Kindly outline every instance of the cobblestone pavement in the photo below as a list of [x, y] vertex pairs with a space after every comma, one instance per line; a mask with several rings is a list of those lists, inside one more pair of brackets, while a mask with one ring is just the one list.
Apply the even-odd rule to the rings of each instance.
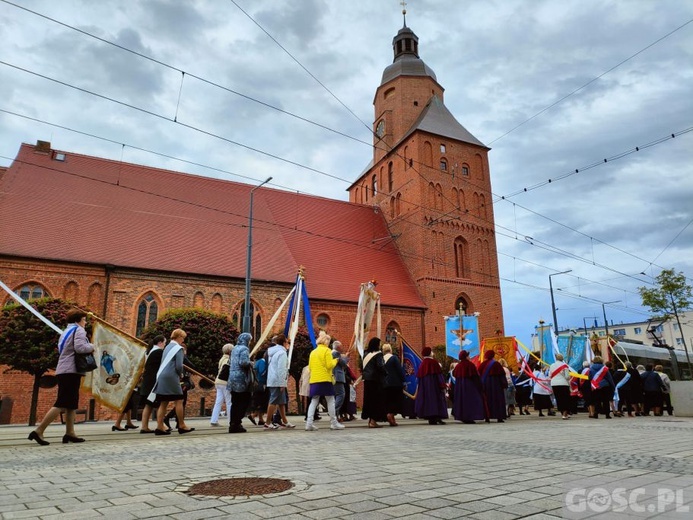
[[[318, 421], [319, 432], [305, 432], [301, 418], [294, 418], [296, 430], [266, 431], [248, 424], [249, 433], [229, 436], [224, 428], [213, 428], [202, 418], [187, 421], [198, 430], [184, 436], [157, 437], [131, 432], [111, 432], [110, 423], [80, 423], [76, 430], [89, 441], [80, 445], [59, 443], [64, 429], [56, 423], [46, 431], [50, 446], [41, 447], [26, 440], [30, 426], [0, 426], [0, 518], [116, 518], [122, 520], [137, 518], [200, 519], [204, 518], [369, 519], [473, 518], [481, 520], [575, 518], [693, 518], [693, 419], [675, 417], [589, 420], [584, 414], [565, 422], [556, 417], [515, 417], [503, 424], [464, 425], [450, 421], [445, 426], [429, 426], [425, 421], [400, 419], [400, 428], [367, 429], [365, 421], [347, 422], [345, 431], [330, 431], [328, 421]], [[589, 508], [579, 514], [566, 510], [566, 491], [596, 486], [645, 490], [639, 503], [650, 506], [650, 512], [612, 509], [602, 514]], [[194, 483], [236, 477], [272, 477], [292, 480], [294, 488], [276, 495], [231, 498], [192, 496], [184, 492]], [[676, 492], [676, 508], [656, 503], [660, 487]]]

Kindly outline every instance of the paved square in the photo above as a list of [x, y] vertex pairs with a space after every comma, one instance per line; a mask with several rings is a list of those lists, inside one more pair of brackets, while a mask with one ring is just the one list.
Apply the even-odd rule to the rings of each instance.
[[[204, 518], [365, 519], [473, 518], [478, 520], [576, 518], [691, 518], [693, 509], [693, 419], [670, 417], [623, 418], [588, 420], [584, 413], [567, 422], [556, 418], [514, 417], [505, 423], [466, 425], [449, 421], [445, 426], [429, 426], [425, 421], [401, 419], [398, 428], [367, 429], [365, 420], [348, 423], [345, 431], [329, 431], [327, 421], [320, 421], [317, 433], [301, 430], [267, 431], [247, 425], [247, 434], [230, 435], [201, 418], [187, 421], [198, 430], [185, 436], [156, 437], [132, 432], [111, 432], [109, 423], [80, 423], [76, 430], [89, 441], [81, 445], [61, 445], [63, 426], [53, 424], [45, 434], [51, 445], [43, 448], [26, 440], [30, 426], [0, 426], [0, 519], [147, 518], [200, 519]], [[266, 496], [226, 498], [192, 496], [184, 493], [193, 483], [231, 477], [268, 477], [289, 479], [296, 484], [289, 492]], [[566, 491], [584, 488], [643, 490], [639, 503], [655, 508], [654, 512], [610, 509], [605, 513], [589, 510], [572, 517], [565, 509]], [[658, 489], [678, 491], [679, 513], [672, 505], [656, 510]]]

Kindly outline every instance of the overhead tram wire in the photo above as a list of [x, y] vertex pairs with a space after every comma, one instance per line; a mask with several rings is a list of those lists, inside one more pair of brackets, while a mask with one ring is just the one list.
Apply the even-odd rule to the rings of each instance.
[[494, 203], [500, 200], [507, 200], [512, 197], [525, 193], [556, 182], [591, 169], [622, 158], [632, 154], [657, 145], [693, 131], [693, 127], [689, 127], [677, 132], [673, 132], [667, 135], [654, 140], [643, 145], [640, 145], [582, 167], [577, 168], [559, 176], [550, 178], [530, 186], [502, 196], [496, 195], [497, 199], [493, 201]]
[[84, 35], [161, 66], [170, 70], [175, 71], [209, 85], [281, 113], [349, 139], [367, 146], [372, 147], [372, 144], [312, 120], [273, 105], [215, 82], [152, 57], [117, 43], [61, 21], [7, 0], [0, 0], [2, 2]]
[[[183, 73], [185, 72], [181, 70], [171, 66], [160, 61], [127, 48], [99, 37], [92, 34], [69, 25], [46, 16], [27, 9], [12, 3], [5, 0], [0, 0], [9, 4], [42, 17], [49, 20], [69, 28], [96, 39], [103, 42], [114, 46], [126, 51], [164, 66]], [[350, 181], [320, 171], [300, 164], [295, 162], [284, 159], [273, 154], [270, 154], [267, 152], [250, 147], [229, 139], [223, 137], [218, 135], [211, 132], [206, 131], [193, 126], [178, 122], [174, 120], [173, 122], [189, 128], [196, 131], [201, 132], [207, 135], [224, 140], [232, 144], [240, 146], [245, 147], [253, 151], [264, 154], [279, 160], [285, 161], [300, 167], [308, 169], [320, 174], [326, 175], [351, 184]], [[52, 81], [56, 81], [64, 85], [72, 88], [76, 88], [90, 94], [98, 96], [117, 103], [124, 104], [124, 105], [137, 110], [141, 110], [148, 114], [168, 120], [170, 119], [155, 113], [124, 103], [100, 95], [68, 84], [37, 74], [37, 75], [43, 77]], [[224, 89], [226, 88], [222, 86], [209, 81], [203, 78], [197, 77], [189, 73], [188, 73], [191, 77], [195, 77], [200, 80]], [[25, 69], [19, 69], [32, 74], [36, 74], [32, 72]], [[482, 187], [478, 187], [483, 191], [488, 191]], [[361, 142], [369, 146], [373, 145], [360, 141]], [[415, 169], [419, 175], [423, 175], [419, 171]], [[242, 95], [234, 91], [228, 90], [231, 92]], [[301, 65], [309, 74], [311, 73]], [[258, 101], [252, 98], [248, 98], [254, 101]], [[449, 203], [449, 198], [445, 197]], [[401, 157], [398, 153], [395, 155]], [[291, 57], [298, 62], [293, 56]], [[608, 244], [605, 243], [605, 245], [610, 245]], [[269, 106], [272, 108], [277, 108], [273, 107]], [[492, 197], [494, 195], [491, 193]], [[603, 243], [605, 242], [599, 241]]]
[[350, 184], [351, 181], [337, 176], [277, 155], [239, 142], [182, 122], [144, 108], [139, 107], [68, 83], [0, 60], [0, 64], [4, 65], [58, 84], [131, 109], [135, 110], [171, 123], [226, 142], [260, 154], [298, 167], [306, 170]]
[[[355, 112], [353, 111], [344, 103], [323, 83], [312, 73], [278, 41], [259, 23], [242, 8], [237, 4], [235, 0], [230, 0], [237, 8], [261, 30], [298, 65], [343, 107], [372, 133], [372, 130], [370, 126], [359, 118]], [[369, 143], [370, 146], [373, 146]]]
[[691, 219], [676, 235], [665, 247], [653, 260], [651, 265], [656, 265], [654, 264], [652, 263], [657, 260], [678, 238], [693, 222], [693, 219]]
[[[600, 264], [596, 264], [588, 259], [584, 259], [566, 251], [551, 246], [535, 238], [534, 241], [531, 245], [565, 256], [593, 265], [600, 267], [625, 276], [631, 276], [626, 273], [622, 273], [616, 270]], [[513, 236], [516, 231], [496, 223], [496, 226], [502, 229], [505, 229], [511, 233], [511, 235], [504, 235], [509, 238], [522, 241]], [[431, 210], [427, 207], [408, 202], [406, 203], [411, 204], [424, 210]], [[467, 211], [466, 215], [475, 218], [481, 219], [481, 217]], [[415, 168], [413, 168], [416, 173], [425, 179], [422, 173]], [[425, 229], [429, 229], [423, 224], [416, 224]], [[450, 199], [444, 196], [445, 200], [451, 203]], [[171, 121], [162, 116], [158, 115], [156, 116]], [[459, 216], [454, 219], [457, 220], [461, 220]], [[486, 221], [482, 220], [483, 224], [487, 225]], [[501, 233], [498, 233], [502, 236], [505, 236]], [[538, 245], [539, 242], [543, 245]]]
[[[330, 235], [326, 235], [296, 228], [295, 226], [284, 225], [259, 219], [256, 222], [286, 229], [290, 231], [348, 244], [352, 246], [367, 249], [373, 249], [372, 241], [363, 243]], [[213, 211], [220, 213], [245, 219], [246, 215], [209, 206], [166, 195], [119, 184], [118, 188], [137, 192]], [[546, 288], [494, 275], [488, 272], [472, 270], [473, 274], [502, 281], [536, 289], [545, 292]], [[85, 179], [90, 181], [112, 185], [112, 183], [84, 175], [32, 163], [25, 163], [33, 166], [52, 171], [56, 173]], [[406, 258], [429, 261], [434, 259], [431, 257], [412, 254], [398, 249], [399, 254]], [[562, 294], [581, 300], [593, 301], [597, 300], [567, 292], [562, 290]], [[227, 222], [216, 221], [216, 224], [242, 228], [246, 227], [247, 223], [232, 224]], [[442, 267], [453, 269], [452, 263], [442, 262]], [[9, 157], [0, 156], [6, 159], [13, 160]], [[625, 308], [633, 312], [641, 312], [630, 309]], [[268, 230], [272, 228], [259, 228]], [[19, 162], [24, 164], [23, 160]]]
[[541, 110], [532, 116], [518, 124], [503, 134], [489, 142], [490, 145], [496, 142], [514, 131], [562, 102], [578, 92], [584, 89], [601, 78], [655, 45], [672, 35], [692, 22], [693, 22], [693, 19], [691, 19], [681, 25], [648, 45], [604, 72], [568, 94], [564, 96], [555, 102]]
[[[95, 139], [151, 154], [168, 159], [214, 171], [254, 182], [259, 182], [263, 179], [257, 179], [253, 177], [233, 172], [216, 167], [185, 159], [146, 148], [108, 138], [55, 123], [0, 108], [0, 112], [18, 117], [64, 130]], [[298, 191], [293, 188], [272, 182], [271, 185], [289, 191]]]
[[[144, 54], [133, 50], [111, 41], [60, 21], [27, 8], [8, 1], [9, 0], [0, 0], [5, 3], [65, 27], [97, 40], [152, 62], [173, 70], [180, 72], [185, 75], [186, 71]], [[187, 75], [198, 80], [234, 94], [267, 107], [278, 111], [301, 120], [333, 132], [353, 140], [363, 143], [370, 147], [374, 146], [371, 144], [325, 126], [274, 106], [256, 99], [223, 86], [219, 84], [187, 72]], [[269, 37], [297, 63], [329, 93], [365, 126], [367, 127], [372, 134], [373, 132], [367, 124], [362, 121], [343, 103], [321, 82], [305, 67], [274, 38], [256, 21], [242, 9], [232, 0], [233, 3]], [[244, 145], [217, 135], [197, 128], [190, 125], [179, 123], [183, 126], [200, 131], [214, 137], [219, 138], [233, 144], [245, 147]], [[693, 20], [691, 20], [681, 26], [632, 56], [631, 58], [642, 52], [685, 26]], [[285, 160], [274, 155], [248, 147], [251, 150], [266, 154], [271, 157], [281, 160]], [[630, 57], [603, 74], [600, 77], [621, 65], [630, 59]], [[582, 168], [582, 172], [586, 169], [594, 167], [602, 163], [601, 161], [588, 167]], [[536, 186], [531, 189], [535, 189], [541, 186], [552, 182], [550, 179], [549, 181]], [[310, 168], [291, 161], [287, 161], [290, 163], [301, 167]], [[331, 175], [324, 172], [313, 170], [319, 173], [330, 176]], [[344, 182], [349, 182], [344, 179], [333, 177]], [[483, 191], [487, 191], [484, 187], [478, 187]], [[517, 193], [521, 193], [527, 191], [527, 187], [525, 189]], [[602, 241], [598, 241], [608, 246], [613, 247]], [[498, 138], [488, 144], [491, 144], [501, 138]], [[563, 100], [558, 100], [553, 106]], [[541, 214], [534, 212], [536, 215], [543, 216]], [[494, 196], [494, 194], [489, 192], [490, 196]], [[507, 196], [509, 197], [515, 195], [515, 193]], [[573, 94], [570, 94], [562, 99], [564, 99]], [[515, 129], [511, 129], [506, 135]], [[571, 175], [573, 173], [563, 176], [563, 177]], [[489, 201], [492, 204], [496, 201]], [[178, 123], [175, 119], [172, 121]], [[654, 142], [654, 144], [658, 144], [658, 142]], [[585, 87], [588, 83], [581, 88]], [[531, 118], [532, 120], [536, 115]], [[152, 115], [156, 114], [150, 113]]]

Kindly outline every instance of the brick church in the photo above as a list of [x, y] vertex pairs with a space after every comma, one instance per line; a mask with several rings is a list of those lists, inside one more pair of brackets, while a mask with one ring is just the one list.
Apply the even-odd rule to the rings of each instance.
[[[444, 91], [432, 69], [419, 57], [418, 37], [405, 25], [393, 39], [394, 62], [385, 69], [374, 99], [373, 156], [370, 164], [349, 188], [349, 202], [264, 188], [254, 190], [251, 327], [256, 338], [293, 286], [299, 266], [304, 266], [314, 325], [346, 343], [352, 336], [360, 283], [377, 279], [382, 306], [383, 340], [397, 344], [396, 329], [415, 347], [444, 345], [444, 316], [454, 314], [461, 306], [467, 314], [479, 311], [480, 337], [489, 337], [503, 327], [503, 322], [487, 148], [457, 121], [444, 104]], [[250, 191], [255, 186], [120, 162], [53, 149], [49, 142], [39, 141], [35, 145], [23, 144], [9, 168], [0, 168], [0, 279], [26, 299], [44, 296], [60, 297], [88, 307], [114, 325], [134, 335], [169, 309], [195, 307], [223, 314], [241, 324], [243, 314]], [[0, 366], [0, 423], [27, 422], [32, 377]], [[41, 390], [38, 417], [42, 416], [55, 399], [55, 389]], [[93, 418], [111, 418], [109, 410], [97, 409]], [[11, 299], [0, 293], [0, 306]]]

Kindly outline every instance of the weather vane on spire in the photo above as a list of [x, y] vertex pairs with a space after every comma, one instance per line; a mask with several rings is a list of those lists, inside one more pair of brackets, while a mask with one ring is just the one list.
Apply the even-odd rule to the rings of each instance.
[[402, 12], [404, 21], [404, 25], [406, 28], [406, 5], [407, 5], [405, 1], [403, 0], [399, 3], [402, 5]]

